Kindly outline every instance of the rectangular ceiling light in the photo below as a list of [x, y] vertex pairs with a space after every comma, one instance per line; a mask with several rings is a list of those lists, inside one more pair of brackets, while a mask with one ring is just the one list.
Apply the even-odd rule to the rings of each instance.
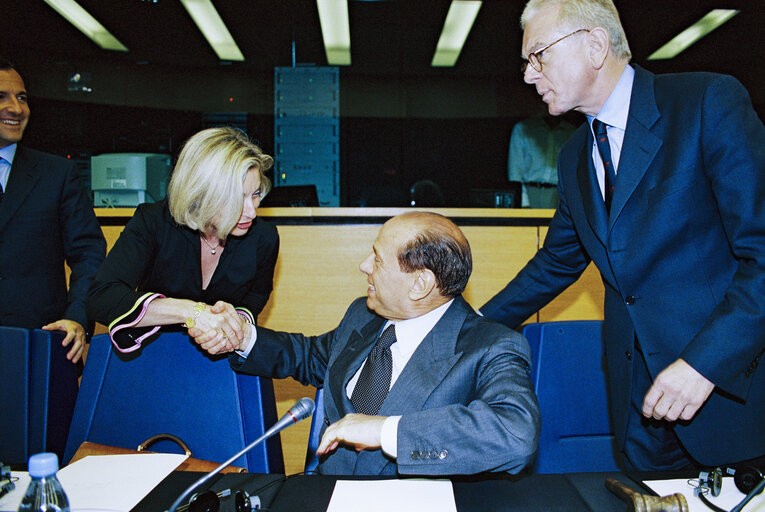
[[102, 49], [122, 51], [128, 51], [128, 49], [121, 43], [100, 23], [74, 0], [43, 0], [79, 30], [94, 42]]
[[349, 17], [348, 14], [348, 0], [317, 0], [317, 4], [325, 50], [327, 61], [329, 65], [351, 65]]
[[210, 0], [181, 0], [181, 2], [203, 35], [215, 52], [219, 59], [230, 61], [245, 61], [244, 57], [217, 11]]
[[686, 49], [700, 39], [727, 21], [739, 12], [738, 10], [716, 9], [711, 11], [694, 24], [676, 36], [671, 40], [648, 57], [648, 60], [652, 60], [671, 59]]
[[455, 65], [474, 22], [483, 2], [475, 0], [452, 0], [431, 64], [435, 67], [450, 67]]

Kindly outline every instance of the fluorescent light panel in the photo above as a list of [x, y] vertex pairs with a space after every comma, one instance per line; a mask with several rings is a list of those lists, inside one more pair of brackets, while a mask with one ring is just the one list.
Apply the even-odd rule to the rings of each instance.
[[230, 61], [245, 61], [244, 57], [217, 11], [210, 0], [181, 0], [181, 2], [203, 35], [215, 52], [219, 59]]
[[690, 27], [686, 29], [648, 57], [648, 60], [652, 60], [671, 59], [683, 51], [703, 37], [723, 24], [739, 12], [738, 10], [716, 9], [711, 11]]
[[128, 51], [128, 49], [121, 43], [102, 25], [91, 15], [74, 0], [44, 0], [45, 2], [90, 39], [103, 49], [121, 51]]
[[322, 32], [322, 35], [328, 64], [333, 65], [351, 65], [349, 17], [348, 14], [348, 0], [317, 0], [317, 5]]
[[466, 0], [453, 0], [447, 14], [431, 65], [435, 67], [450, 67], [455, 65], [482, 4], [482, 1]]

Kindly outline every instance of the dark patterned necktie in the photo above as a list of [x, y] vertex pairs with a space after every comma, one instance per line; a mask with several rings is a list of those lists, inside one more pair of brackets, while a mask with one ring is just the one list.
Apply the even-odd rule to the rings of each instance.
[[597, 119], [594, 119], [592, 124], [595, 135], [596, 144], [604, 166], [604, 186], [606, 211], [610, 212], [611, 202], [615, 186], [616, 176], [614, 168], [606, 129], [608, 125]]
[[351, 402], [358, 413], [373, 415], [377, 414], [389, 391], [392, 375], [392, 354], [389, 346], [396, 342], [395, 327], [392, 323], [383, 333], [376, 343], [366, 361], [351, 396]]

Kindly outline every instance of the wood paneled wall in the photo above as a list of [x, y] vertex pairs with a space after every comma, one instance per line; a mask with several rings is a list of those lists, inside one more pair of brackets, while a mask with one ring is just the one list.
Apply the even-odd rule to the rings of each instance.
[[[261, 324], [272, 329], [304, 333], [310, 335], [326, 332], [335, 327], [352, 300], [366, 294], [366, 279], [357, 266], [369, 252], [379, 229], [385, 219], [408, 210], [399, 208], [263, 208], [257, 213], [277, 225], [281, 240], [273, 293], [259, 320]], [[477, 309], [510, 281], [533, 255], [543, 240], [553, 210], [432, 209], [451, 218], [461, 226], [471, 245], [474, 262], [473, 274], [464, 295], [466, 300]], [[596, 268], [590, 267], [577, 283], [528, 321], [549, 321], [579, 319], [602, 319], [603, 286]], [[306, 421], [281, 433], [286, 471], [289, 475], [303, 470], [310, 423]], [[291, 379], [274, 381], [279, 416], [302, 396], [314, 397], [315, 389], [303, 386]], [[133, 210], [127, 209], [103, 210], [96, 209], [110, 250]]]

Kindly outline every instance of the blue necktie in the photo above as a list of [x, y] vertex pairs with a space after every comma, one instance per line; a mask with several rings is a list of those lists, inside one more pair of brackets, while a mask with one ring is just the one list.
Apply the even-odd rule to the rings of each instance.
[[[4, 196], [4, 189], [2, 184], [0, 181], [0, 202], [1, 204]], [[4, 158], [0, 157], [0, 163], [5, 163], [7, 162]]]
[[606, 211], [610, 213], [611, 202], [615, 186], [616, 176], [611, 154], [607, 133], [607, 125], [598, 119], [594, 119], [592, 124], [595, 135], [595, 141], [604, 166], [604, 186]]
[[397, 341], [394, 324], [390, 324], [385, 330], [376, 343], [366, 361], [351, 396], [351, 402], [358, 413], [373, 415], [377, 414], [389, 391], [392, 375], [392, 355], [390, 346]]

